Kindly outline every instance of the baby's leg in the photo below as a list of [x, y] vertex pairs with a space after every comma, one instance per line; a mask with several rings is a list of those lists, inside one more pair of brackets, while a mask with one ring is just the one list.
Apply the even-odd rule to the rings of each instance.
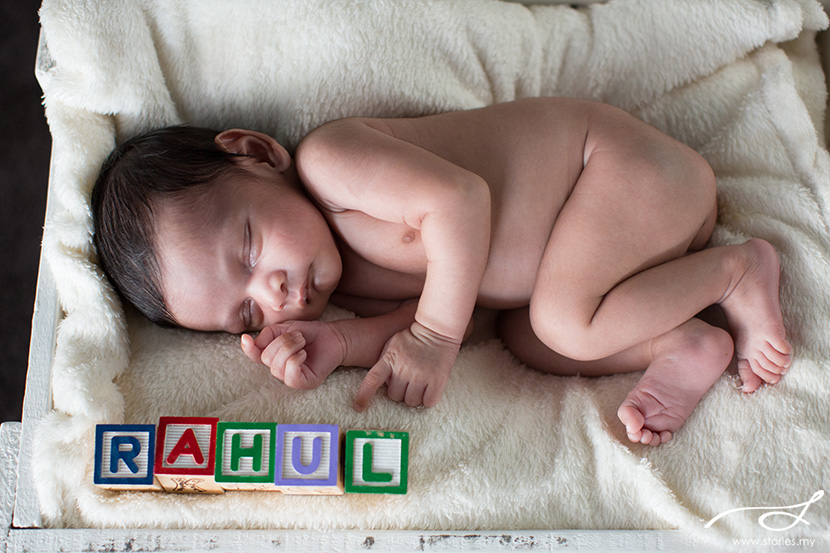
[[588, 360], [603, 358], [663, 334], [683, 324], [708, 305], [721, 303], [734, 335], [739, 364], [771, 383], [789, 364], [790, 345], [786, 342], [778, 301], [778, 258], [768, 243], [756, 239], [739, 246], [720, 247], [688, 253], [704, 245], [714, 225], [715, 191], [713, 174], [704, 160], [690, 149], [629, 116], [612, 110], [590, 128], [586, 143], [585, 168], [560, 213], [542, 257], [530, 303], [530, 318], [535, 333], [546, 345], [568, 358]]
[[498, 334], [504, 344], [521, 362], [534, 369], [561, 376], [577, 376], [596, 377], [645, 370], [652, 361], [651, 341], [646, 341], [604, 358], [585, 360], [575, 360], [564, 356], [551, 349], [536, 336], [531, 326], [529, 315], [529, 309], [525, 307], [502, 312], [499, 316], [498, 325]]
[[[620, 416], [633, 438], [641, 416], [646, 429], [655, 409], [674, 404], [671, 412], [680, 425], [703, 393], [682, 394], [671, 381], [682, 382], [677, 374], [691, 370], [703, 360], [680, 346], [690, 333], [701, 333], [699, 322], [688, 324], [697, 312], [717, 302], [723, 307], [733, 333], [745, 391], [754, 391], [763, 380], [776, 383], [789, 364], [790, 347], [786, 340], [778, 302], [778, 259], [770, 244], [756, 239], [741, 245], [695, 251], [707, 241], [714, 225], [715, 201], [714, 178], [708, 165], [693, 151], [640, 122], [610, 110], [591, 124], [586, 142], [584, 170], [559, 215], [540, 264], [530, 304], [530, 320], [535, 334], [550, 348], [567, 357], [580, 360], [593, 360], [608, 357], [659, 337], [664, 338], [665, 356], [655, 355], [645, 377], [621, 407]], [[719, 374], [727, 364], [707, 358], [706, 375]], [[642, 398], [650, 394], [657, 401], [650, 404]], [[668, 364], [670, 347], [677, 350]]]
[[730, 362], [733, 351], [732, 339], [726, 331], [694, 318], [661, 336], [635, 346], [606, 358], [589, 361], [575, 361], [559, 355], [536, 338], [531, 330], [526, 308], [504, 313], [499, 322], [500, 336], [510, 350], [521, 360], [533, 368], [561, 375], [600, 376], [647, 369], [643, 376], [618, 409], [618, 417], [624, 423], [629, 440], [655, 446], [669, 441], [691, 413], [693, 409]]

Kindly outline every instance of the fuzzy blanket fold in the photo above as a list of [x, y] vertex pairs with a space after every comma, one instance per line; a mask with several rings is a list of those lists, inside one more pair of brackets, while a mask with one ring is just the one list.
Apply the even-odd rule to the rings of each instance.
[[[820, 489], [830, 489], [830, 338], [830, 160], [822, 136], [826, 91], [814, 42], [815, 32], [828, 24], [820, 5], [812, 0], [616, 0], [588, 7], [532, 6], [485, 0], [277, 2], [45, 0], [40, 16], [51, 59], [39, 71], [54, 145], [52, 192], [55, 203], [44, 233], [44, 248], [65, 314], [59, 329], [53, 373], [54, 407], [37, 432], [35, 472], [44, 519], [53, 526], [368, 529], [679, 528], [699, 542], [727, 544], [730, 538], [768, 536], [751, 511], [733, 513], [706, 529], [702, 523], [732, 508], [801, 504]], [[703, 153], [718, 175], [720, 220], [712, 242], [727, 245], [758, 235], [774, 244], [782, 260], [782, 310], [796, 357], [783, 382], [743, 397], [732, 374], [721, 377], [671, 444], [655, 449], [629, 444], [614, 412], [640, 374], [591, 379], [545, 376], [520, 365], [489, 333], [486, 312], [475, 344], [463, 348], [441, 404], [431, 409], [412, 409], [377, 397], [367, 413], [358, 414], [349, 407], [364, 371], [343, 368], [313, 392], [293, 392], [245, 359], [235, 337], [156, 328], [122, 306], [95, 264], [88, 199], [99, 165], [118, 139], [158, 126], [185, 121], [220, 128], [240, 125], [270, 133], [289, 146], [324, 121], [351, 115], [405, 116], [468, 108], [535, 95], [582, 96], [618, 105]], [[210, 497], [105, 492], [92, 487], [93, 426], [100, 422], [156, 422], [161, 415], [211, 415], [227, 420], [339, 424], [345, 428], [401, 429], [411, 434], [410, 491], [404, 496], [289, 497], [278, 494], [239, 492]], [[829, 537], [830, 500], [813, 504], [803, 524], [775, 536]], [[328, 317], [349, 315], [330, 307]]]

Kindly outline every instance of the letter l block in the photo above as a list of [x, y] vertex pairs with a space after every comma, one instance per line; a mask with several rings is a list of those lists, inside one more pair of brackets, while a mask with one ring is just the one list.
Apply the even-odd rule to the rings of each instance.
[[407, 494], [409, 442], [409, 432], [394, 432], [359, 430], [350, 430], [346, 433], [345, 446], [345, 493], [402, 494]]

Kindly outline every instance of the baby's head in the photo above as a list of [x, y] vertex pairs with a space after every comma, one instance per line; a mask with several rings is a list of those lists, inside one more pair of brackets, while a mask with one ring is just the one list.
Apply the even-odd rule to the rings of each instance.
[[162, 129], [130, 139], [113, 151], [103, 166], [92, 194], [94, 241], [102, 268], [121, 295], [157, 324], [203, 330], [248, 331], [286, 320], [319, 318], [341, 275], [341, 260], [327, 223], [300, 185], [289, 153], [270, 137], [253, 131], [235, 129], [219, 133], [206, 129], [182, 126]]

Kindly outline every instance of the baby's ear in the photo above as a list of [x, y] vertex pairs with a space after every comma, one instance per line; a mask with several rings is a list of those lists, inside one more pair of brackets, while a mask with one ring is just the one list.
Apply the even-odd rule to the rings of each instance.
[[265, 134], [255, 131], [243, 129], [230, 129], [220, 133], [215, 137], [214, 141], [218, 148], [224, 151], [245, 156], [238, 163], [262, 162], [267, 163], [279, 171], [285, 171], [291, 164], [290, 154], [273, 138]]

